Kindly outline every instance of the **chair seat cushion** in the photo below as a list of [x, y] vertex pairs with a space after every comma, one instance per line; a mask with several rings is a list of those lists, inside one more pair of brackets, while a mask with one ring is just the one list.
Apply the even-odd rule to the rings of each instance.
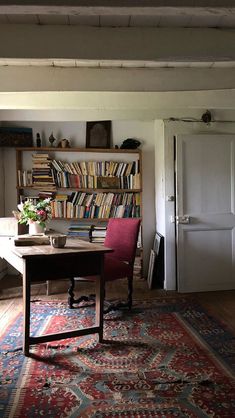
[[127, 263], [123, 261], [120, 261], [110, 255], [106, 255], [105, 259], [104, 272], [105, 281], [110, 281], [115, 280], [119, 278], [125, 278], [129, 276], [132, 276], [132, 267]]
[[[129, 276], [132, 276], [133, 272], [132, 271], [132, 267], [124, 261], [120, 261], [108, 254], [105, 256], [104, 271], [104, 275], [105, 281], [110, 281], [115, 280], [121, 278], [125, 278]], [[97, 276], [87, 276], [83, 278], [75, 278], [75, 280], [86, 281], [95, 281]]]

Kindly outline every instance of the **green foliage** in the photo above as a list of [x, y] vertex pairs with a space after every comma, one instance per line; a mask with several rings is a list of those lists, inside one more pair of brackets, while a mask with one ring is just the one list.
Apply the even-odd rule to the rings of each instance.
[[50, 198], [46, 198], [48, 199], [40, 200], [36, 203], [38, 204], [33, 204], [33, 203], [32, 199], [27, 199], [25, 202], [18, 205], [18, 211], [13, 211], [14, 216], [17, 218], [19, 223], [22, 224], [29, 224], [33, 222], [36, 222], [43, 227], [45, 227], [46, 222], [50, 217], [51, 219], [51, 211]]

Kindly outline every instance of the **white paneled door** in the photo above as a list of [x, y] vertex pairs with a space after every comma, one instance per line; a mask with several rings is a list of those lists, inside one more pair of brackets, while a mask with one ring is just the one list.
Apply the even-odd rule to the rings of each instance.
[[183, 292], [188, 292], [231, 289], [235, 289], [235, 161], [235, 135], [208, 135], [180, 135], [176, 137], [176, 224], [177, 246], [177, 271], [178, 291]]

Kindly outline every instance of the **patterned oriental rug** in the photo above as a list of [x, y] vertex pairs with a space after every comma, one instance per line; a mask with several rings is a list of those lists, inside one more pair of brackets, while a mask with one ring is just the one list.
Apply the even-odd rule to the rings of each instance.
[[[88, 418], [92, 417], [139, 418], [153, 417], [166, 418], [170, 417], [229, 418], [235, 417], [235, 354], [234, 345], [235, 337], [220, 323], [191, 300], [166, 298], [148, 302], [135, 302], [133, 310], [106, 315], [104, 336], [106, 340], [104, 344], [100, 344], [96, 335], [76, 338], [31, 347], [33, 358], [27, 358], [22, 355], [22, 313], [18, 314], [13, 323], [7, 325], [0, 343], [1, 349], [1, 358], [0, 417], [54, 417]], [[68, 310], [65, 302], [32, 302], [32, 334], [47, 333], [76, 327], [77, 323], [88, 326], [94, 321], [94, 307]]]

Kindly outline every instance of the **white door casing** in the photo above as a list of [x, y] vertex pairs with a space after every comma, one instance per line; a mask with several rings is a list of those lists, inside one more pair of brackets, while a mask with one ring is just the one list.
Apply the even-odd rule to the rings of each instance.
[[231, 289], [235, 288], [235, 174], [235, 135], [217, 134], [207, 134], [195, 135], [176, 135], [176, 217], [180, 220], [176, 222], [177, 244], [177, 268], [178, 288], [179, 292], [188, 292]]

